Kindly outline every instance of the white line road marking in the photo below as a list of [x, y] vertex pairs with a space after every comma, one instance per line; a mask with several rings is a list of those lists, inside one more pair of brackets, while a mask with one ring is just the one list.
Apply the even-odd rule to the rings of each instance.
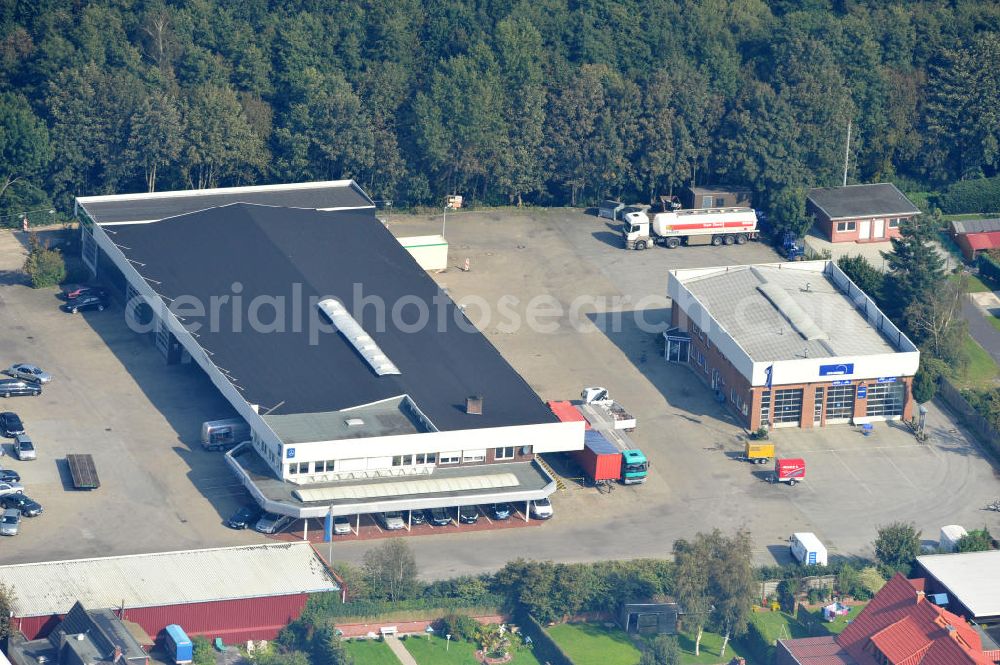
[[864, 488], [869, 494], [874, 494], [872, 490], [864, 483], [861, 480], [846, 463], [840, 456], [835, 453], [833, 454], [836, 458], [844, 467], [860, 486]]
[[899, 474], [912, 488], [916, 489], [917, 485], [907, 476], [897, 464], [893, 461], [891, 457], [886, 455], [885, 458], [894, 468]]

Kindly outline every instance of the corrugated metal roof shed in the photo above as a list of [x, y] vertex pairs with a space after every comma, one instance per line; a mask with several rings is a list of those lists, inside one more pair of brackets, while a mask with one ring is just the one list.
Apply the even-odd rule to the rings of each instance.
[[50, 562], [0, 566], [0, 582], [13, 588], [17, 596], [12, 610], [17, 618], [67, 613], [77, 600], [91, 608], [134, 608], [340, 590], [337, 583], [309, 543], [297, 542]]

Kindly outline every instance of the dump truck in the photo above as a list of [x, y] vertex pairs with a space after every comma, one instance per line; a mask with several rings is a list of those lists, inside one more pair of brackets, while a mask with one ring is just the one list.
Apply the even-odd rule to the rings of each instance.
[[770, 443], [755, 443], [749, 441], [745, 443], [744, 455], [744, 459], [755, 464], [767, 464], [774, 456], [774, 445]]
[[668, 206], [662, 211], [656, 212], [649, 209], [624, 213], [622, 232], [625, 249], [643, 250], [655, 244], [673, 249], [680, 246], [745, 244], [749, 240], [759, 240], [758, 218], [755, 210], [748, 207], [713, 208], [697, 209], [675, 209]]
[[589, 423], [598, 429], [615, 429], [629, 431], [633, 431], [637, 424], [637, 419], [611, 398], [608, 389], [603, 387], [586, 387], [581, 393], [581, 411]]
[[614, 429], [613, 423], [603, 416], [595, 422], [588, 421], [582, 409], [583, 405], [575, 405], [568, 401], [550, 401], [548, 406], [561, 422], [585, 422], [585, 437], [583, 449], [571, 453], [572, 457], [584, 471], [588, 478], [594, 482], [602, 482], [616, 480], [626, 485], [644, 483], [648, 474], [648, 460], [622, 429]]
[[799, 481], [804, 480], [806, 473], [806, 465], [804, 460], [800, 458], [780, 458], [775, 460], [774, 475], [773, 473], [772, 482], [783, 482], [793, 486]]

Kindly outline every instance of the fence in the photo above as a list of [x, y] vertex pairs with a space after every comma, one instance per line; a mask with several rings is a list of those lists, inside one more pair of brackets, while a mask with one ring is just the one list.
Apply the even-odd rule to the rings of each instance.
[[961, 394], [959, 390], [946, 379], [942, 378], [939, 384], [938, 393], [944, 401], [959, 417], [963, 423], [968, 427], [988, 446], [994, 455], [1000, 456], [1000, 434], [992, 426], [989, 421], [978, 413]]
[[[801, 578], [800, 591], [807, 592], [812, 589], [831, 588], [835, 586], [838, 577], [831, 575], [824, 575], [822, 576], [814, 576]], [[763, 598], [776, 595], [778, 586], [782, 580], [774, 579], [760, 582], [760, 593], [759, 598]]]

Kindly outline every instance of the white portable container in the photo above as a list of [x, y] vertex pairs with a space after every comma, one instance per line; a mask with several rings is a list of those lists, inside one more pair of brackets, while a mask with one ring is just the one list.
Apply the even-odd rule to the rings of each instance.
[[827, 550], [814, 533], [808, 532], [793, 533], [789, 541], [790, 550], [793, 557], [802, 565], [819, 565], [824, 566], [828, 564], [828, 559]]
[[947, 525], [940, 528], [939, 545], [940, 549], [946, 552], [956, 552], [958, 541], [967, 534], [966, 529], [959, 525]]

